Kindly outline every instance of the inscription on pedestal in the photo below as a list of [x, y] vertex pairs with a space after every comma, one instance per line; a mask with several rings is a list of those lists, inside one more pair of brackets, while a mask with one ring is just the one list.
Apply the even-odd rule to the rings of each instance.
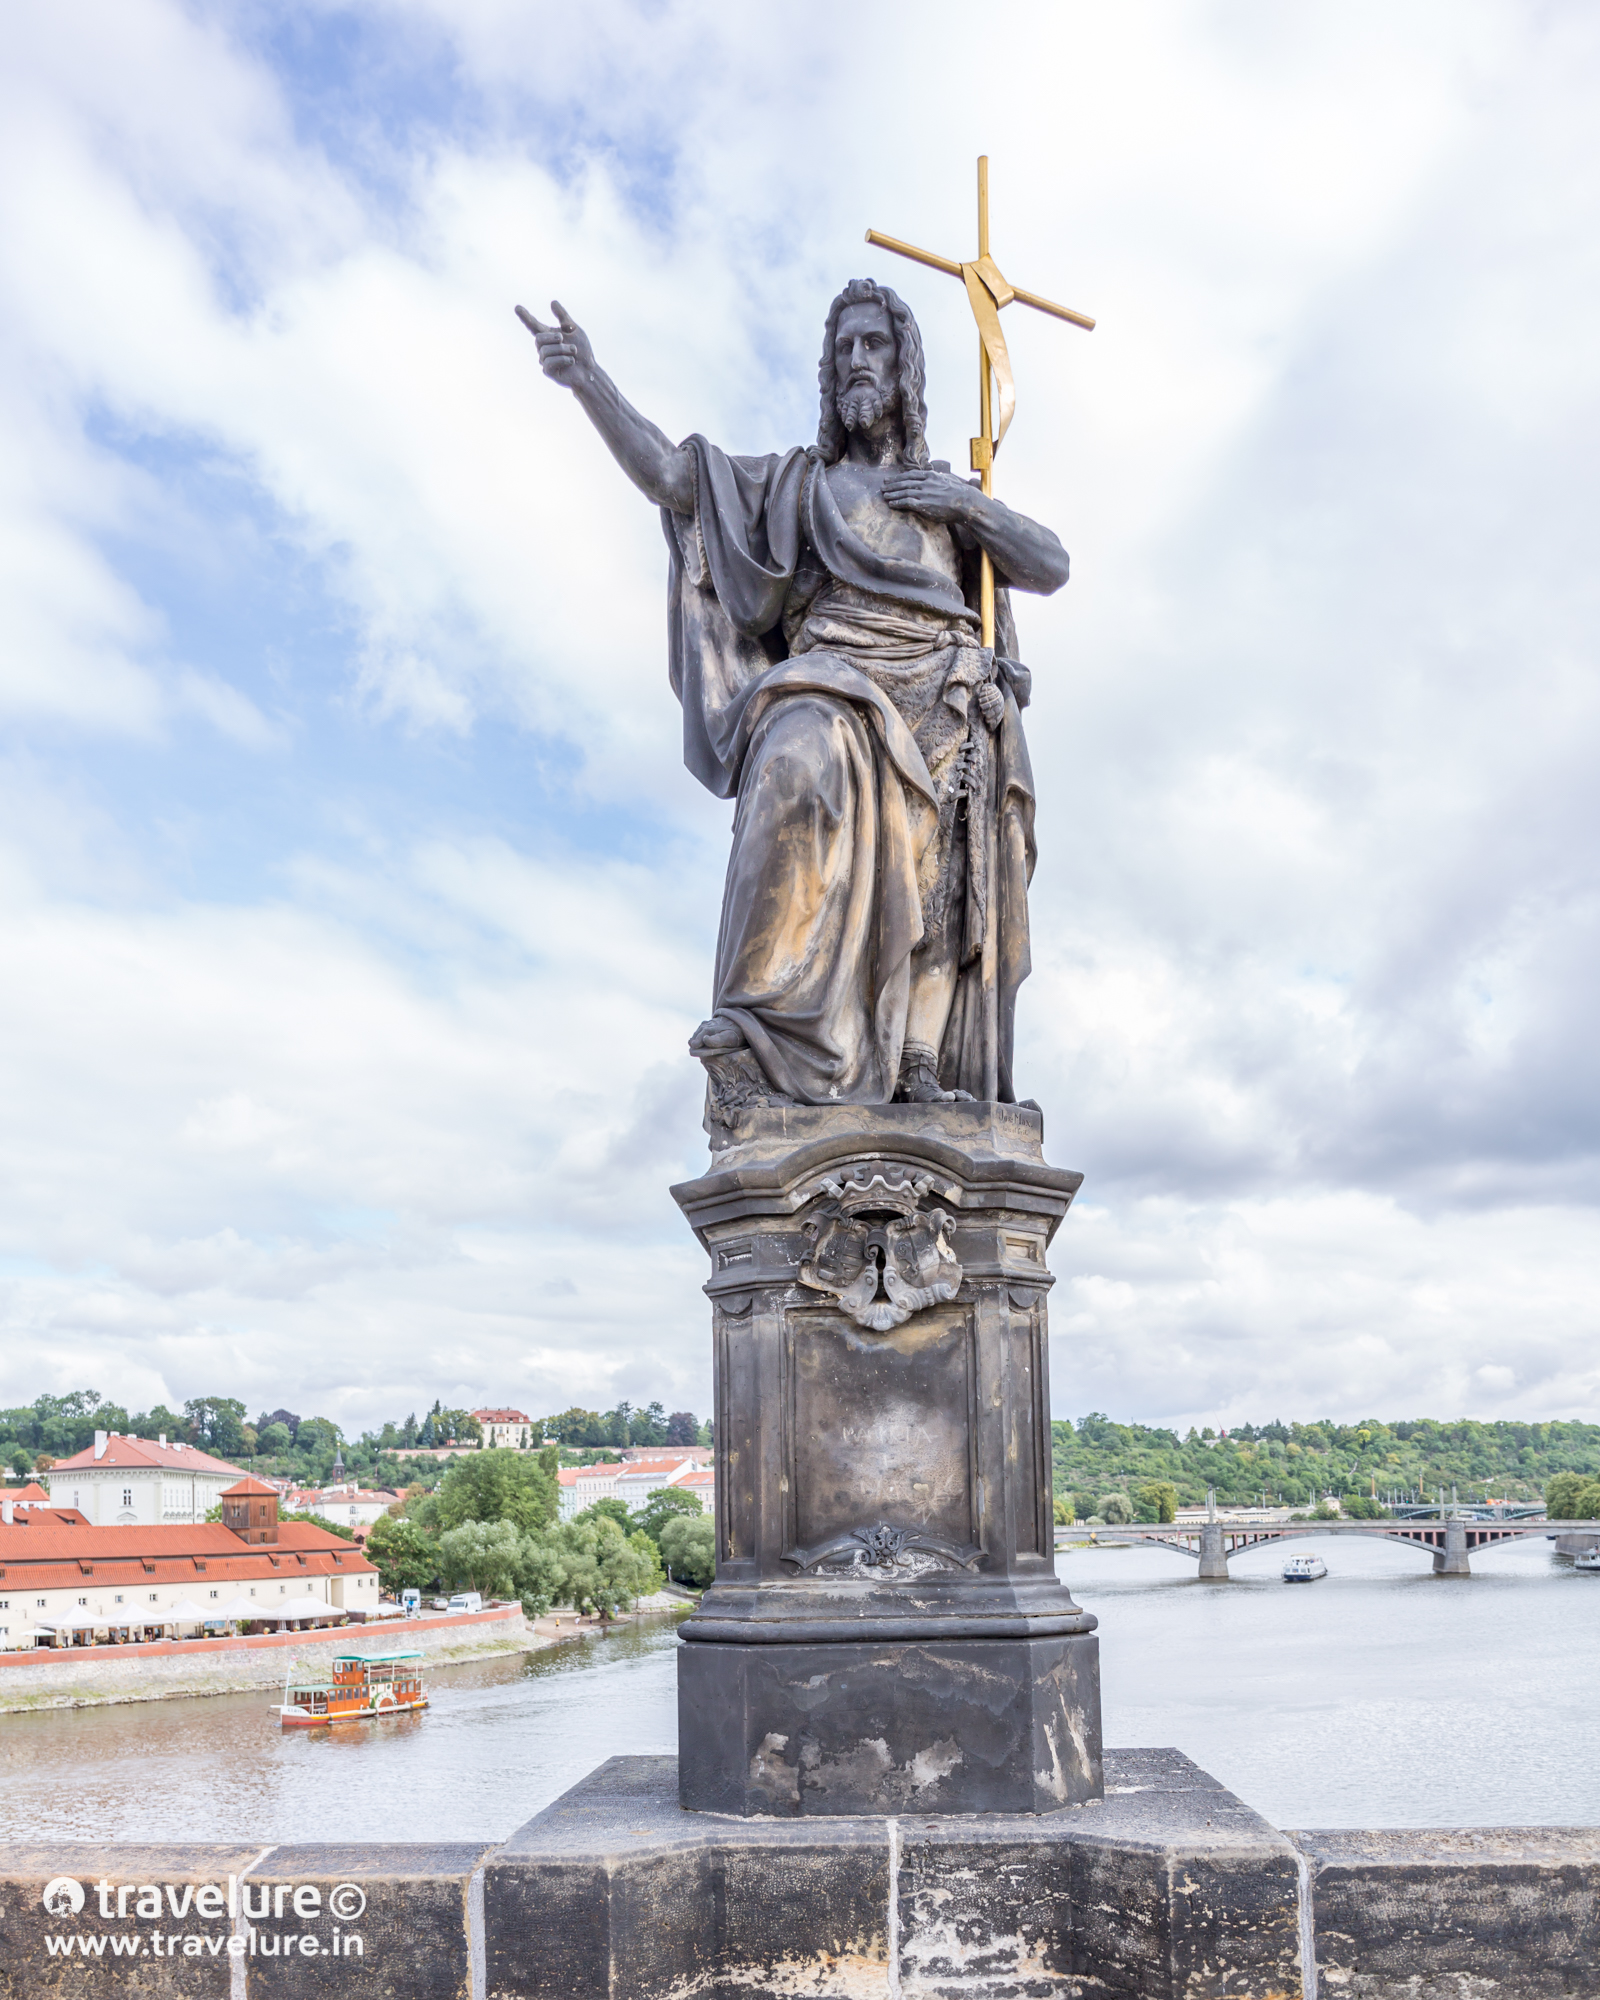
[[837, 1314], [794, 1315], [791, 1321], [790, 1407], [787, 1456], [793, 1508], [792, 1546], [803, 1564], [845, 1538], [879, 1530], [922, 1531], [912, 1538], [926, 1546], [902, 1550], [898, 1567], [940, 1567], [940, 1544], [969, 1557], [977, 1538], [972, 1457], [973, 1334], [969, 1313], [929, 1313], [887, 1334], [868, 1335]]

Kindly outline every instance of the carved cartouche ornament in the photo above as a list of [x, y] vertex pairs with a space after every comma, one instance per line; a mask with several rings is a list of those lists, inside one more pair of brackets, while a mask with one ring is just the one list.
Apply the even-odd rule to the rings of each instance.
[[858, 1166], [849, 1180], [825, 1179], [821, 1184], [825, 1202], [802, 1229], [809, 1246], [798, 1273], [801, 1284], [831, 1296], [843, 1312], [864, 1329], [881, 1334], [899, 1326], [926, 1307], [955, 1298], [964, 1275], [950, 1242], [950, 1219], [944, 1208], [922, 1209], [920, 1203], [936, 1184], [932, 1175], [911, 1175], [889, 1164], [871, 1163]]

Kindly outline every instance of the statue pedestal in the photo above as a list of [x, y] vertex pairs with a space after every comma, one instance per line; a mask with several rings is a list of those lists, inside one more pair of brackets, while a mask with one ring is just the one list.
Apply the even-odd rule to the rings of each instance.
[[742, 1815], [1052, 1812], [1102, 1795], [1096, 1625], [1054, 1575], [1044, 1253], [1082, 1178], [1044, 1163], [1039, 1113], [1000, 1104], [756, 1108], [740, 1114], [710, 1173], [673, 1191], [713, 1262], [717, 1579], [679, 1632], [680, 1796], [685, 1809]]

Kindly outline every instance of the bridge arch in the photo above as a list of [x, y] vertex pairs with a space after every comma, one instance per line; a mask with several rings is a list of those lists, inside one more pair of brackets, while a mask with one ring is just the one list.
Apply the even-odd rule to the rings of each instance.
[[1295, 1522], [1244, 1524], [1223, 1521], [1101, 1528], [1090, 1531], [1090, 1541], [1102, 1546], [1159, 1545], [1197, 1560], [1201, 1580], [1229, 1580], [1229, 1559], [1255, 1547], [1320, 1536], [1361, 1536], [1410, 1547], [1430, 1557], [1435, 1575], [1470, 1575], [1470, 1553], [1497, 1543], [1549, 1535], [1549, 1523], [1475, 1522], [1458, 1518], [1435, 1521], [1376, 1522]]

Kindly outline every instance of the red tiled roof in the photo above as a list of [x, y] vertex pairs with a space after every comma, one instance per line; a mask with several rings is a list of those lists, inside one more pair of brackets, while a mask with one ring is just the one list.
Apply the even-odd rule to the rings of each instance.
[[50, 1505], [49, 1493], [36, 1481], [31, 1481], [20, 1489], [4, 1488], [2, 1497], [8, 1499], [19, 1505]]
[[624, 1469], [619, 1463], [607, 1461], [596, 1465], [572, 1468], [562, 1468], [558, 1470], [558, 1484], [565, 1486], [569, 1486], [584, 1478], [606, 1474], [618, 1474]]
[[64, 1526], [90, 1526], [86, 1513], [69, 1508], [51, 1508], [47, 1504], [33, 1503], [15, 1513], [13, 1526], [34, 1528]]
[[58, 1459], [50, 1469], [52, 1475], [73, 1470], [158, 1468], [192, 1472], [225, 1473], [237, 1478], [246, 1476], [240, 1469], [191, 1446], [170, 1444], [163, 1446], [156, 1441], [112, 1434], [108, 1439], [104, 1452], [97, 1458], [92, 1446], [69, 1458]]
[[42, 1528], [36, 1517], [28, 1526], [0, 1527], [0, 1578], [13, 1587], [58, 1588], [88, 1580], [96, 1586], [150, 1582], [192, 1582], [202, 1574], [210, 1580], [275, 1579], [287, 1582], [313, 1575], [371, 1573], [374, 1567], [342, 1538], [306, 1523], [280, 1527], [278, 1544], [247, 1545], [221, 1524], [180, 1524], [158, 1527], [93, 1527], [88, 1525]]
[[511, 1409], [480, 1409], [471, 1411], [471, 1415], [481, 1423], [485, 1422], [530, 1424], [532, 1420], [522, 1412]]
[[246, 1476], [223, 1491], [222, 1498], [263, 1497], [277, 1499], [278, 1489], [250, 1476]]
[[355, 1504], [378, 1504], [388, 1507], [400, 1497], [394, 1492], [341, 1487], [325, 1489], [306, 1489], [291, 1496], [298, 1507], [312, 1512], [317, 1505], [332, 1506]]
[[625, 1476], [647, 1475], [674, 1470], [688, 1462], [688, 1453], [665, 1452], [628, 1461], [620, 1468]]

